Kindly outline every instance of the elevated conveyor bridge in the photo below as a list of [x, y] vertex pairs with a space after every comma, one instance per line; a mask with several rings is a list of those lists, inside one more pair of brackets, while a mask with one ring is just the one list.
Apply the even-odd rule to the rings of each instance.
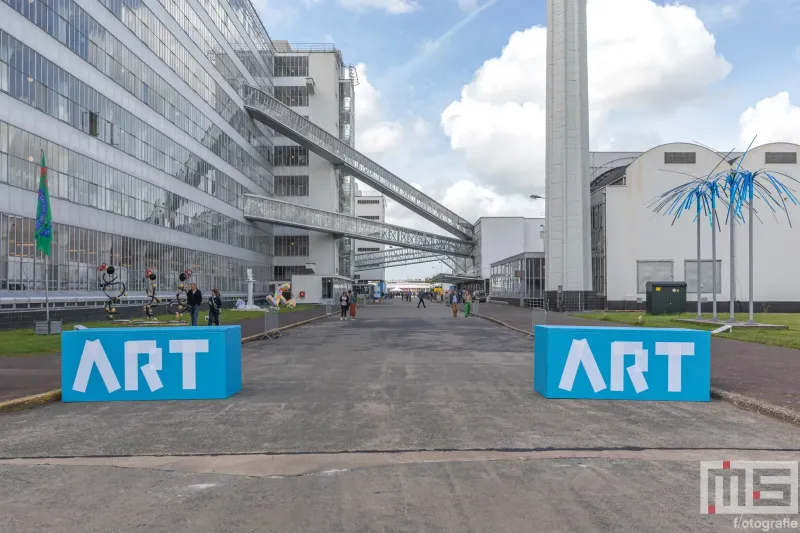
[[473, 225], [365, 156], [352, 147], [295, 112], [268, 94], [252, 86], [244, 86], [243, 91], [245, 107], [252, 117], [284, 135], [288, 138], [335, 165], [342, 165], [350, 174], [459, 238], [471, 242], [475, 231]]
[[464, 273], [466, 270], [466, 259], [462, 257], [455, 257], [432, 252], [412, 249], [397, 248], [395, 249], [357, 254], [355, 256], [354, 267], [355, 271], [359, 271], [439, 261], [443, 262], [452, 268], [455, 273]]
[[254, 222], [260, 222], [292, 227], [343, 236], [362, 240], [399, 246], [412, 249], [453, 256], [470, 257], [473, 253], [473, 244], [462, 240], [351, 216], [297, 205], [266, 197], [248, 194], [243, 196], [244, 200], [243, 210], [245, 218]]

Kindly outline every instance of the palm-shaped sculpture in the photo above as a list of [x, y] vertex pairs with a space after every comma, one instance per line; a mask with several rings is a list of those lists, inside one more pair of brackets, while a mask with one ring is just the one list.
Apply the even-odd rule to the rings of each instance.
[[[694, 221], [697, 225], [697, 280], [698, 318], [701, 318], [701, 276], [701, 218], [706, 215], [711, 226], [712, 238], [713, 320], [717, 320], [716, 296], [718, 284], [716, 266], [716, 233], [721, 229], [717, 213], [717, 203], [721, 201], [727, 209], [725, 222], [730, 225], [730, 259], [731, 277], [729, 322], [735, 322], [735, 226], [737, 222], [741, 224], [749, 223], [749, 321], [754, 324], [754, 219], [760, 218], [754, 206], [754, 201], [760, 199], [768, 208], [776, 219], [778, 212], [783, 212], [791, 227], [788, 206], [799, 203], [792, 190], [775, 176], [781, 176], [797, 183], [796, 179], [786, 173], [761, 169], [754, 171], [743, 169], [742, 165], [755, 139], [740, 158], [735, 168], [731, 167], [718, 172], [719, 165], [727, 165], [728, 153], [705, 178], [694, 177], [689, 181], [662, 194], [651, 203], [651, 207], [657, 212], [672, 216], [674, 225], [684, 212], [695, 210]], [[744, 215], [744, 205], [748, 206], [748, 217]]]

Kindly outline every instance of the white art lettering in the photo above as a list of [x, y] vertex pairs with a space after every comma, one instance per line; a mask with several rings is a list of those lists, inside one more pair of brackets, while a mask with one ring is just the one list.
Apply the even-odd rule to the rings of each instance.
[[[162, 349], [155, 340], [136, 340], [124, 342], [124, 391], [138, 391], [140, 387], [140, 372], [144, 379], [147, 388], [152, 392], [162, 389], [164, 385], [159, 374], [163, 369], [163, 358]], [[112, 393], [121, 389], [120, 383], [100, 340], [86, 340], [83, 349], [72, 386], [72, 390], [82, 393], [86, 392], [88, 384], [96, 367], [108, 393]], [[209, 352], [209, 339], [180, 339], [168, 341], [168, 353], [181, 357], [182, 369], [182, 390], [194, 390], [197, 386], [197, 354]]]
[[[637, 395], [646, 391], [650, 388], [646, 378], [649, 365], [649, 354], [642, 342], [620, 341], [611, 341], [610, 346], [609, 384], [605, 380], [587, 339], [573, 339], [562, 372], [558, 388], [571, 392], [581, 366], [595, 393], [605, 390], [620, 392], [625, 390], [626, 373]], [[655, 355], [667, 357], [667, 392], [682, 392], [682, 363], [683, 357], [695, 355], [695, 344], [691, 342], [655, 342]], [[633, 358], [633, 363], [626, 366], [626, 359]]]

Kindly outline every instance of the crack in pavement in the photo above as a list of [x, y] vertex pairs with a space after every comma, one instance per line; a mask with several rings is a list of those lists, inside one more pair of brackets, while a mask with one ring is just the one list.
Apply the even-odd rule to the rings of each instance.
[[69, 457], [0, 459], [0, 466], [8, 465], [95, 467], [109, 467], [193, 473], [217, 474], [269, 478], [278, 478], [311, 475], [330, 475], [368, 468], [433, 463], [457, 463], [501, 461], [570, 460], [574, 459], [601, 460], [684, 461], [719, 460], [800, 460], [800, 450], [738, 449], [704, 448], [700, 449], [675, 449], [651, 448], [647, 449], [598, 449], [519, 451], [476, 450], [430, 451], [316, 453], [272, 454], [127, 456], [105, 457]]

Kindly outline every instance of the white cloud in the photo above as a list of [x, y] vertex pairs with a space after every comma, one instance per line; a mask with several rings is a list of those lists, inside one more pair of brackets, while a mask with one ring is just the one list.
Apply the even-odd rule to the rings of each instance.
[[756, 103], [755, 107], [751, 107], [742, 113], [739, 119], [740, 131], [740, 148], [746, 148], [756, 136], [755, 146], [773, 142], [791, 142], [800, 144], [800, 107], [792, 105], [789, 92], [781, 92], [774, 96], [763, 99]]
[[544, 202], [540, 200], [533, 201], [527, 196], [516, 194], [502, 195], [491, 189], [480, 186], [470, 181], [460, 181], [447, 188], [443, 196], [443, 203], [456, 212], [472, 221], [485, 216], [522, 216], [535, 217], [544, 216]]
[[430, 123], [421, 117], [416, 117], [412, 123], [412, 131], [417, 138], [424, 137], [430, 134], [431, 128]]
[[359, 82], [355, 89], [355, 113], [356, 149], [368, 155], [383, 154], [401, 144], [404, 136], [403, 126], [398, 122], [383, 120], [380, 108], [381, 98], [380, 92], [368, 81], [366, 65], [362, 63], [356, 66]]
[[375, 9], [380, 9], [392, 14], [403, 14], [415, 11], [419, 8], [419, 3], [415, 0], [339, 0], [340, 5], [346, 9], [352, 10]]
[[[589, 93], [593, 131], [610, 112], [627, 109], [642, 113], [669, 110], [702, 94], [707, 86], [726, 77], [732, 67], [716, 52], [714, 38], [690, 7], [678, 5], [658, 5], [649, 0], [588, 0]], [[546, 30], [541, 26], [513, 34], [500, 57], [488, 60], [477, 72], [474, 80], [462, 89], [461, 98], [442, 112], [442, 126], [454, 149], [464, 155], [470, 169], [483, 186], [492, 186], [503, 193], [542, 194], [544, 183], [546, 71]]]
[[458, 5], [461, 10], [466, 12], [470, 12], [475, 11], [478, 7], [478, 0], [457, 0]]

